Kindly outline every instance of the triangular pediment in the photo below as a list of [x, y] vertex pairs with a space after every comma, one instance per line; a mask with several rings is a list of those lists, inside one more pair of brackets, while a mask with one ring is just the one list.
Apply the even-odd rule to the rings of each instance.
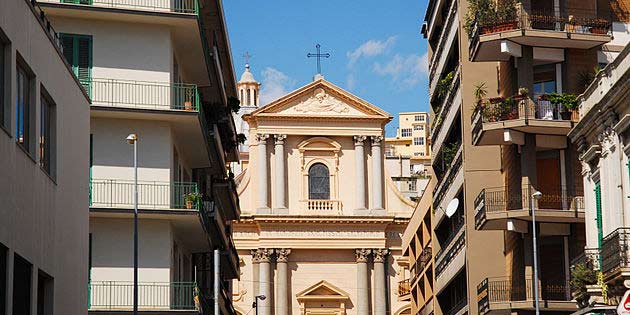
[[271, 116], [286, 117], [321, 117], [366, 118], [390, 120], [391, 116], [386, 112], [331, 83], [323, 79], [320, 79], [304, 86], [251, 113], [251, 117], [267, 117]]
[[298, 300], [307, 299], [330, 299], [339, 300], [348, 299], [349, 295], [344, 291], [328, 282], [323, 280], [307, 288], [296, 295]]

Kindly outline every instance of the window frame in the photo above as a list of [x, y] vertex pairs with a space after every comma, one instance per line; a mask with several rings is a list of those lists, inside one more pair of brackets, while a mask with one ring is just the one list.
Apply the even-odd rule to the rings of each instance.
[[424, 119], [424, 115], [415, 115], [414, 117], [414, 121], [422, 122], [426, 119]]
[[[84, 34], [64, 33], [58, 33], [62, 43], [67, 38], [72, 39], [73, 43], [72, 48], [72, 60], [68, 60], [65, 51], [64, 55], [74, 74], [84, 89], [85, 89], [88, 96], [92, 97], [92, 84], [93, 78], [92, 74], [93, 66], [93, 49], [94, 51], [93, 36], [91, 35]], [[79, 39], [84, 39], [89, 42], [88, 47], [88, 61], [87, 59], [88, 66], [86, 71], [87, 79], [82, 79], [80, 75], [79, 46]], [[65, 46], [64, 49], [68, 49]]]
[[413, 140], [413, 144], [416, 145], [425, 145], [424, 137], [414, 137]]
[[11, 71], [10, 71], [12, 62], [11, 53], [11, 42], [2, 30], [0, 28], [0, 128], [6, 131], [10, 136], [11, 122], [11, 110], [12, 106], [10, 98], [11, 92]]
[[[36, 123], [35, 118], [37, 103], [35, 98], [36, 86], [35, 87], [36, 78], [35, 74], [23, 59], [18, 55], [16, 59], [16, 63], [15, 67], [16, 71], [15, 75], [16, 81], [15, 109], [15, 113], [14, 113], [16, 120], [14, 128], [16, 144], [21, 148], [34, 160], [34, 139], [36, 134], [35, 123]], [[20, 88], [20, 74], [26, 79], [26, 89], [23, 101], [25, 102], [21, 121], [20, 118], [20, 108], [19, 99], [21, 95]], [[22, 136], [22, 141], [20, 141], [20, 136]], [[22, 129], [22, 134], [20, 133], [20, 129]]]
[[[321, 162], [316, 162], [311, 165], [308, 169], [308, 200], [330, 200], [331, 196], [330, 170], [328, 166]], [[314, 184], [318, 184], [314, 181], [317, 179], [322, 179], [327, 178], [327, 187], [326, 185], [327, 191], [325, 192], [317, 192], [313, 191]], [[315, 176], [312, 173], [316, 167], [323, 167], [327, 176]], [[320, 194], [322, 196], [316, 196]]]
[[[39, 163], [42, 170], [48, 174], [52, 179], [56, 179], [56, 156], [57, 152], [56, 129], [57, 124], [56, 105], [52, 98], [45, 88], [41, 85], [40, 102], [40, 119], [39, 150], [40, 154], [39, 159]], [[41, 147], [47, 145], [48, 150]], [[48, 135], [48, 141], [44, 141], [46, 137]]]
[[413, 132], [413, 128], [402, 128], [401, 131], [401, 137], [411, 137]]

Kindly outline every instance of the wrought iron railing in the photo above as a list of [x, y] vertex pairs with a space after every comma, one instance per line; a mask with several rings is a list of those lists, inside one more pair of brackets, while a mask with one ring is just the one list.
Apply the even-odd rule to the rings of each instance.
[[[138, 303], [139, 309], [191, 310], [195, 310], [196, 284], [192, 282], [154, 282], [150, 283], [138, 283]], [[100, 281], [90, 283], [90, 308], [93, 310], [97, 309], [116, 310], [129, 310], [133, 308], [133, 293], [134, 291], [133, 282], [119, 281]]]
[[600, 252], [602, 263], [601, 270], [604, 276], [616, 271], [621, 268], [626, 268], [630, 267], [630, 228], [619, 228], [602, 239], [602, 247]]
[[[456, 92], [459, 87], [460, 82], [460, 78], [461, 78], [459, 69], [458, 67], [455, 73], [454, 78], [450, 86], [447, 94], [441, 102], [442, 103], [439, 111], [434, 120], [435, 124], [432, 131], [432, 139], [437, 139], [441, 130], [443, 126], [451, 106], [454, 101], [454, 98], [457, 93]], [[433, 151], [436, 141], [432, 141], [431, 145]]]
[[[534, 282], [531, 278], [514, 280], [507, 278], [486, 278], [478, 287], [487, 285], [487, 295], [489, 303], [498, 302], [527, 301], [533, 301], [534, 293], [533, 286]], [[568, 282], [566, 280], [550, 281], [543, 279], [539, 281], [539, 298], [543, 300], [554, 301], [570, 301], [571, 299]]]
[[432, 55], [429, 64], [429, 80], [432, 81], [436, 75], [437, 65], [437, 61], [442, 54], [446, 43], [446, 38], [453, 24], [456, 19], [457, 7], [457, 0], [452, 0], [451, 3], [450, 12], [446, 20], [446, 25], [442, 28], [438, 42], [438, 47]]
[[[194, 203], [186, 202], [186, 195], [193, 193], [198, 193], [197, 183], [188, 182], [160, 182], [138, 181], [138, 204], [139, 208], [148, 209], [197, 209], [198, 205]], [[92, 179], [90, 185], [90, 206], [96, 208], [132, 208], [134, 205], [134, 182], [130, 180], [104, 179]]]
[[[542, 95], [535, 101], [526, 96], [516, 96], [509, 98], [495, 98], [482, 100], [475, 110], [480, 114], [482, 123], [497, 122], [524, 119], [525, 120], [569, 120], [574, 122], [578, 120], [578, 112], [573, 110], [569, 111], [561, 104], [554, 105], [548, 100], [546, 100], [546, 96]], [[473, 114], [473, 122], [476, 117]]]
[[39, 0], [39, 2], [64, 3], [112, 8], [137, 10], [157, 12], [170, 12], [194, 14], [199, 13], [197, 0]]
[[63, 54], [63, 46], [59, 34], [53, 27], [50, 21], [47, 17], [43, 9], [39, 5], [37, 0], [30, 0], [32, 6], [36, 13], [37, 18], [38, 17], [44, 28], [53, 42]]
[[193, 84], [169, 83], [137, 81], [96, 78], [87, 83], [87, 84], [92, 100], [92, 105], [132, 108], [154, 109], [167, 110], [179, 110], [198, 111], [200, 107], [200, 100], [197, 86]]
[[582, 265], [589, 269], [596, 271], [600, 270], [600, 266], [599, 262], [600, 258], [599, 252], [600, 252], [598, 248], [585, 248], [583, 253], [579, 255], [572, 260], [571, 261], [570, 265], [572, 268], [578, 265]]
[[411, 279], [404, 279], [406, 280], [399, 281], [398, 284], [398, 295], [401, 296], [401, 297], [409, 294], [411, 289], [410, 280]]
[[460, 145], [455, 158], [451, 164], [447, 172], [438, 183], [433, 192], [434, 195], [433, 208], [437, 209], [448, 189], [454, 180], [462, 164], [463, 160], [463, 146]]
[[435, 271], [436, 277], [439, 277], [444, 270], [457, 255], [461, 251], [465, 244], [465, 231], [462, 224], [460, 228], [460, 232], [453, 234], [453, 237], [446, 241], [443, 247], [436, 253], [435, 260], [436, 260]]

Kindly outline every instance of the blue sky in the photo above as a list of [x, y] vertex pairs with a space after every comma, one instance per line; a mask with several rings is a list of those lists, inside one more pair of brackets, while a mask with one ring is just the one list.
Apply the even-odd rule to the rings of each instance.
[[[321, 43], [323, 52], [332, 53], [331, 58], [322, 61], [322, 72], [329, 81], [382, 108], [396, 118], [398, 112], [409, 111], [428, 111], [428, 102], [426, 44], [420, 33], [427, 0], [394, 0], [390, 1], [374, 0], [313, 1], [309, 0], [223, 0], [237, 79], [243, 71], [245, 62], [242, 56], [246, 51], [253, 55], [250, 62], [255, 79], [262, 83], [261, 100], [263, 104], [310, 82], [316, 71], [316, 60], [306, 58], [307, 52], [315, 52], [315, 43]], [[396, 119], [387, 125], [387, 136], [394, 135], [397, 123]]]

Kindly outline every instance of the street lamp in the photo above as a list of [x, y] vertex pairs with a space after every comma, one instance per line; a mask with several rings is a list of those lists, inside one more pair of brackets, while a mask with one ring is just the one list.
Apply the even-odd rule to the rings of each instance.
[[534, 276], [533, 282], [534, 284], [534, 291], [535, 313], [536, 315], [540, 315], [539, 303], [539, 299], [538, 270], [537, 243], [537, 232], [535, 214], [534, 200], [538, 200], [542, 197], [542, 193], [540, 191], [536, 191], [531, 195], [530, 202], [530, 207], [532, 218], [533, 247]]
[[134, 151], [134, 267], [133, 271], [134, 275], [133, 286], [133, 314], [136, 315], [138, 314], [138, 181], [137, 176], [137, 146], [138, 136], [132, 133], [127, 136], [126, 140], [128, 144], [133, 145]]
[[264, 295], [259, 295], [255, 296], [255, 299], [252, 305], [253, 308], [255, 308], [255, 314], [258, 315], [258, 300], [260, 300], [262, 301], [266, 299], [266, 296]]

